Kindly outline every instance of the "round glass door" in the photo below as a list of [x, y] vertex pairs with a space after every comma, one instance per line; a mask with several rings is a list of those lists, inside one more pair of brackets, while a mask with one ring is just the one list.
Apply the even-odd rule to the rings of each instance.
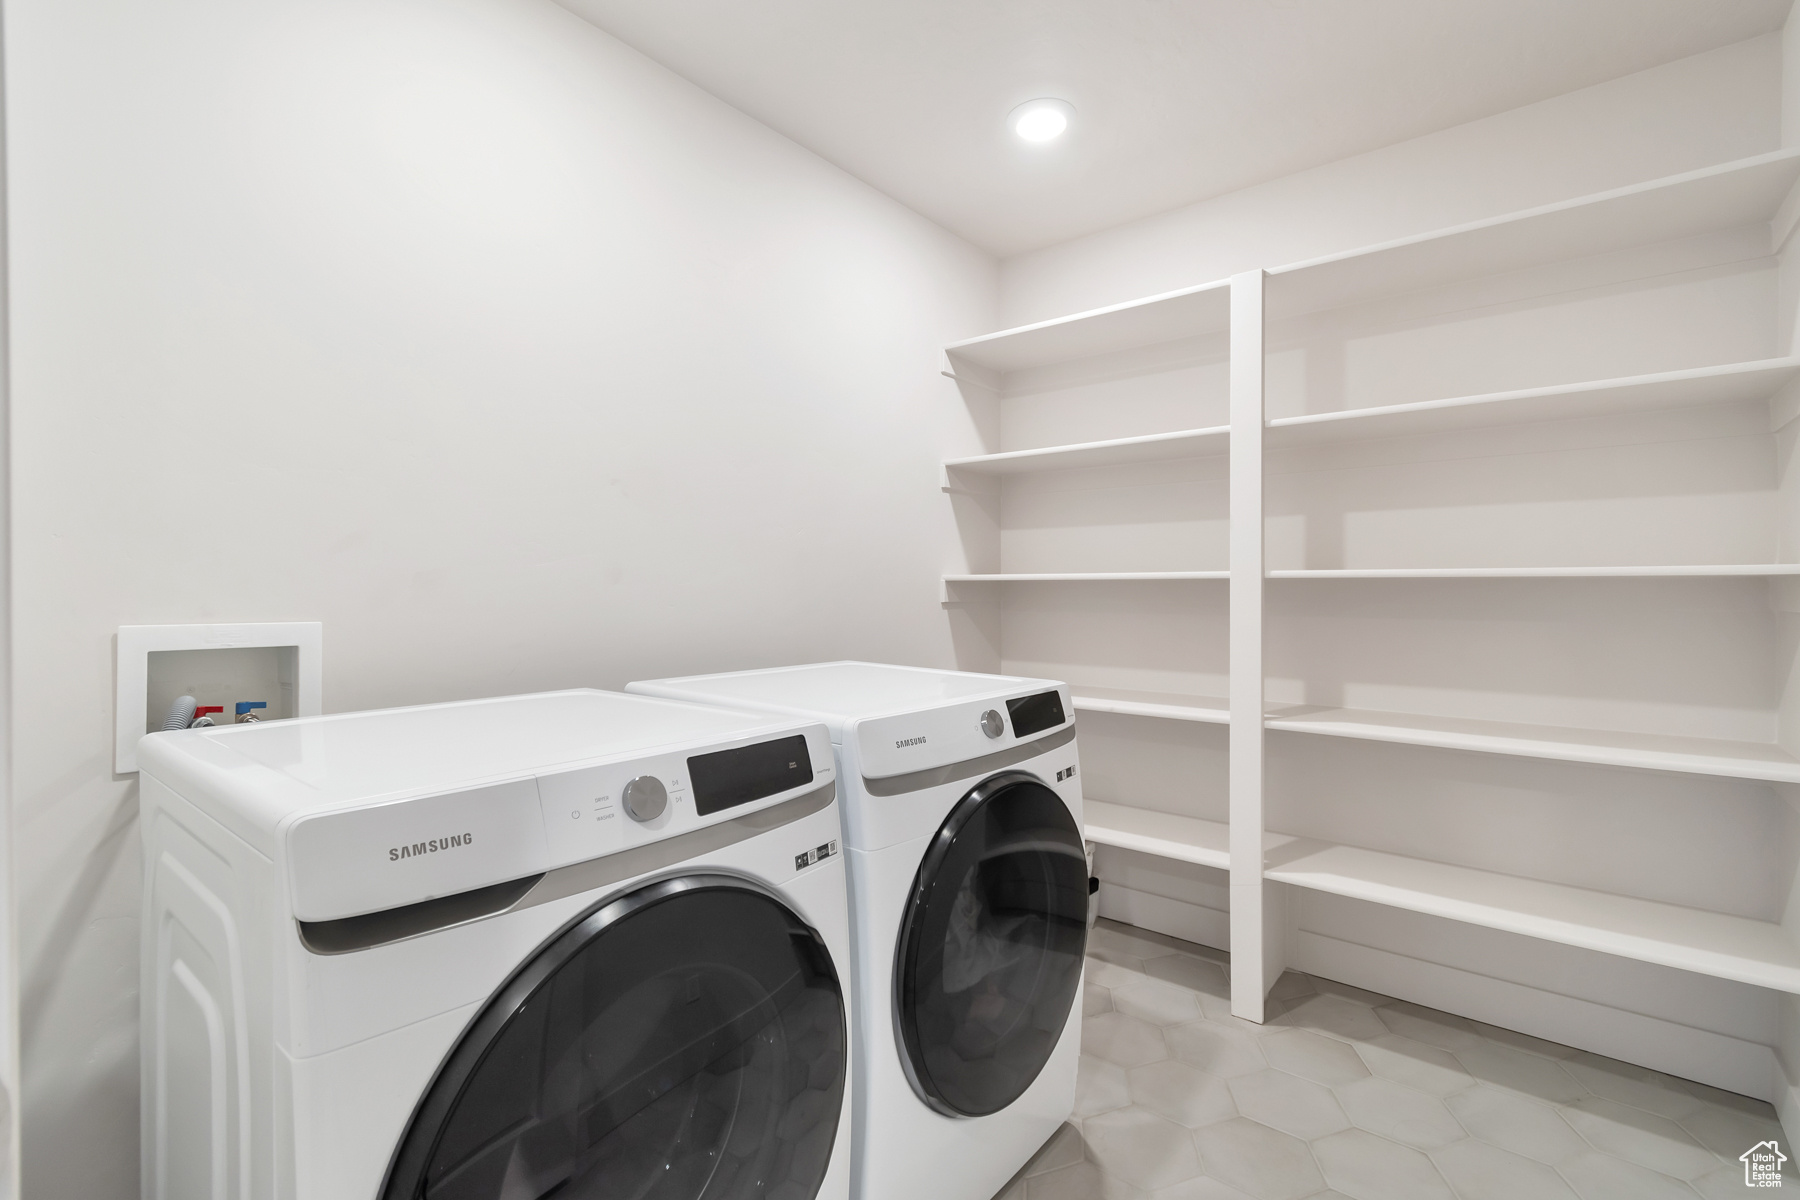
[[1017, 1099], [1039, 1075], [1064, 1031], [1079, 987], [1086, 936], [1087, 872], [1082, 833], [1061, 799], [1047, 786], [1020, 771], [988, 778], [960, 802], [930, 844], [915, 880], [897, 952], [895, 1002], [904, 1062], [916, 1091], [933, 1108], [950, 1115], [980, 1116], [999, 1111]]
[[812, 1200], [827, 1172], [843, 1102], [846, 1040], [845, 1005], [834, 966], [820, 937], [774, 896], [726, 876], [697, 876], [654, 884], [597, 909], [558, 936], [506, 984], [447, 1059], [396, 1152], [382, 1200]]

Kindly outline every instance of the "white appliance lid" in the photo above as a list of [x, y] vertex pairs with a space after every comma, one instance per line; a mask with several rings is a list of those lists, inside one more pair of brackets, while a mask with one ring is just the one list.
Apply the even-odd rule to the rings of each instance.
[[1023, 690], [1049, 690], [1058, 686], [1056, 681], [849, 661], [650, 681], [659, 692], [698, 696], [726, 704], [735, 702], [775, 708], [824, 720], [838, 728], [843, 720], [929, 709], [960, 701], [1011, 696]]
[[703, 745], [794, 725], [791, 720], [642, 696], [592, 690], [565, 691], [228, 726], [153, 736], [146, 741], [160, 743], [152, 757], [191, 755], [222, 767], [222, 759], [254, 764], [316, 791], [318, 807], [334, 807], [393, 794], [441, 791], [495, 779], [531, 775], [570, 762], [619, 757], [685, 743]]

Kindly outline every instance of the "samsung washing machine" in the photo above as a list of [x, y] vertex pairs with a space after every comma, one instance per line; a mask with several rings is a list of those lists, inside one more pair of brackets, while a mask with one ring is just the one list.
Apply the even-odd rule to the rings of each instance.
[[1067, 688], [1050, 681], [846, 662], [630, 684], [633, 692], [769, 711], [827, 724], [837, 751], [850, 885], [857, 1031], [854, 1041], [854, 1192], [863, 1200], [990, 1200], [1069, 1116], [1073, 1107], [1079, 1046], [1079, 1005], [1088, 900], [1075, 729]]
[[139, 747], [146, 898], [142, 950], [142, 1194], [149, 1200], [845, 1200], [849, 1184], [848, 933], [834, 766], [827, 731], [817, 723], [596, 691], [573, 691], [151, 735]]

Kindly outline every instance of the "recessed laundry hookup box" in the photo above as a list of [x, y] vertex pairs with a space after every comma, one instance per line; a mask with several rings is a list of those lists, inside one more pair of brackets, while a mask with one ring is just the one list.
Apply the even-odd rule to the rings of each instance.
[[115, 772], [135, 773], [137, 741], [147, 733], [159, 731], [177, 698], [191, 695], [202, 709], [216, 709], [213, 719], [223, 725], [247, 715], [263, 721], [321, 714], [322, 626], [317, 622], [121, 626], [117, 634]]

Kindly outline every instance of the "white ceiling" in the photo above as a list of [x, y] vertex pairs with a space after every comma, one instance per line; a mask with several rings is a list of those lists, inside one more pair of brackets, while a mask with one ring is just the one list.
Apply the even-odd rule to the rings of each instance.
[[[1003, 255], [1050, 244], [1779, 29], [1792, 0], [756, 0], [559, 0], [571, 9], [710, 92], [980, 246]], [[1045, 146], [1024, 145], [1006, 130], [1003, 119], [1016, 104], [1042, 95], [1064, 98], [1078, 109], [1070, 134]]]

